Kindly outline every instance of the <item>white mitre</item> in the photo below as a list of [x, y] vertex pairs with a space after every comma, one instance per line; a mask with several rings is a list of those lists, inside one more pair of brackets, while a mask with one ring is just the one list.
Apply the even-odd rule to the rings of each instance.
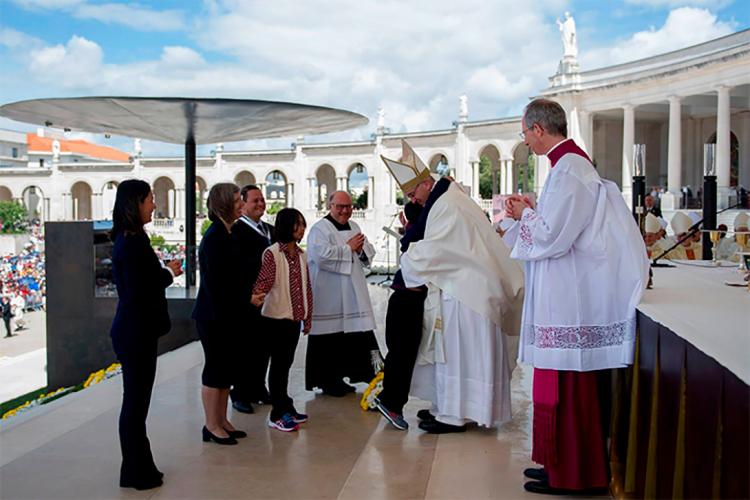
[[749, 217], [747, 213], [743, 212], [737, 215], [734, 220], [733, 224], [735, 231], [742, 227], [747, 230], [750, 217]]
[[687, 232], [693, 223], [691, 218], [683, 212], [676, 212], [672, 218], [670, 223], [675, 235], [678, 235]]
[[647, 213], [645, 220], [645, 233], [655, 233], [659, 232], [662, 228], [658, 218], [651, 213]]
[[701, 216], [702, 215], [697, 212], [691, 211], [687, 213], [688, 217], [691, 219], [693, 224], [694, 224], [698, 223], [702, 218]]
[[402, 156], [400, 161], [391, 160], [381, 155], [381, 158], [400, 187], [403, 193], [405, 194], [430, 177], [430, 168], [423, 162], [406, 141], [402, 139]]

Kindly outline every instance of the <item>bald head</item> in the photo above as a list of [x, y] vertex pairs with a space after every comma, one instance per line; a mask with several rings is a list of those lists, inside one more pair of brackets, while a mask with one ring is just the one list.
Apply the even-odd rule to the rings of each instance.
[[346, 191], [336, 191], [329, 195], [329, 207], [331, 216], [340, 224], [346, 224], [352, 216], [352, 198]]

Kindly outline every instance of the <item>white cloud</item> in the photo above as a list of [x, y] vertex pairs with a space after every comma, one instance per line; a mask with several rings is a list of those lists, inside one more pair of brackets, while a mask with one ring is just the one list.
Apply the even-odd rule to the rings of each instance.
[[467, 90], [470, 95], [482, 98], [495, 99], [500, 100], [504, 99], [513, 100], [525, 97], [537, 90], [533, 86], [532, 79], [527, 76], [521, 76], [516, 82], [511, 82], [501, 70], [493, 64], [476, 70], [472, 73], [467, 82]]
[[655, 8], [674, 8], [687, 6], [702, 7], [706, 7], [714, 9], [719, 9], [731, 4], [733, 0], [625, 0], [625, 4]]
[[205, 62], [201, 55], [192, 49], [186, 47], [176, 46], [168, 46], [163, 48], [161, 60], [165, 65], [175, 67], [191, 67], [203, 65]]
[[73, 36], [65, 46], [59, 45], [32, 50], [29, 55], [29, 68], [32, 74], [43, 81], [49, 81], [69, 87], [79, 85], [83, 82], [88, 81], [92, 78], [96, 79], [96, 74], [102, 65], [103, 53], [101, 47], [96, 43], [79, 36]]
[[11, 28], [0, 28], [0, 46], [13, 50], [22, 51], [42, 46], [44, 41]]
[[141, 31], [174, 31], [184, 29], [186, 25], [184, 12], [177, 10], [153, 10], [134, 3], [90, 3], [86, 0], [11, 0], [23, 9], [34, 10], [60, 11], [79, 19], [90, 19], [109, 24], [117, 24]]
[[691, 7], [681, 7], [670, 12], [663, 26], [658, 29], [654, 27], [646, 31], [637, 32], [628, 38], [612, 46], [595, 49], [583, 53], [581, 58], [584, 68], [589, 69], [629, 61], [675, 50], [727, 35], [733, 32], [734, 28], [731, 24], [718, 20], [716, 16], [707, 10]]
[[[202, 11], [196, 16], [193, 42], [162, 47], [160, 55], [136, 62], [112, 63], [96, 41], [78, 35], [56, 46], [28, 37], [34, 44], [24, 44], [27, 35], [10, 29], [0, 30], [0, 44], [20, 55], [24, 65], [11, 72], [20, 97], [32, 97], [40, 86], [44, 95], [148, 95], [250, 98], [293, 101], [350, 109], [371, 117], [370, 127], [338, 135], [353, 140], [366, 138], [375, 128], [377, 107], [384, 106], [387, 126], [396, 132], [449, 128], [458, 115], [458, 96], [467, 93], [471, 120], [518, 115], [528, 98], [546, 87], [563, 51], [555, 20], [567, 8], [567, 0], [538, 0], [534, 9], [520, 9], [514, 0], [466, 0], [459, 5], [454, 0], [401, 2], [394, 0], [361, 0], [354, 4], [344, 0], [252, 2], [243, 0], [205, 0]], [[730, 33], [734, 27], [721, 21], [708, 10], [690, 7], [672, 10], [662, 26], [649, 29], [602, 47], [580, 46], [581, 65], [584, 70], [676, 49]], [[86, 0], [31, 0], [34, 6], [63, 9], [72, 15], [92, 5]]]

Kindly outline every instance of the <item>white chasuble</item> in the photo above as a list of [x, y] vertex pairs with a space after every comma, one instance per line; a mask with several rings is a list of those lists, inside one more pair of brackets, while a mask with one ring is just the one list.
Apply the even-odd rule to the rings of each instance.
[[[411, 389], [413, 395], [433, 402], [435, 415], [441, 422], [458, 425], [470, 420], [489, 428], [510, 419], [510, 397], [509, 382], [515, 356], [511, 351], [516, 344], [523, 293], [523, 272], [520, 265], [509, 258], [509, 251], [495, 231], [480, 208], [454, 182], [449, 189], [437, 199], [428, 216], [424, 238], [412, 244], [401, 259], [401, 267], [406, 286], [412, 287], [427, 284], [440, 290], [440, 333], [427, 338], [442, 345], [422, 344], [418, 363], [414, 370]], [[433, 322], [426, 303], [426, 318]]]
[[375, 253], [374, 247], [366, 239], [361, 255], [352, 251], [347, 242], [352, 237], [362, 231], [354, 221], [348, 221], [351, 229], [340, 231], [328, 220], [324, 218], [315, 223], [311, 228], [307, 240], [307, 253], [314, 300], [311, 335], [327, 334], [331, 333], [369, 331], [375, 329], [375, 323], [363, 268], [370, 264]]
[[586, 371], [623, 367], [633, 362], [635, 335], [635, 311], [648, 280], [648, 263], [645, 246], [637, 226], [617, 186], [612, 182], [601, 179], [583, 152], [570, 140], [560, 144], [549, 153], [553, 165], [535, 210], [526, 207], [520, 220], [505, 234], [505, 240], [513, 248], [511, 257], [526, 261], [526, 299], [524, 303], [519, 360], [543, 369]]

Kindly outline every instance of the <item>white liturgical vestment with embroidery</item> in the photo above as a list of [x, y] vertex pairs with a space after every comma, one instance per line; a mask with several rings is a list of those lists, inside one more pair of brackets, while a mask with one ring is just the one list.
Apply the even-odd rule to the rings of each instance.
[[633, 362], [635, 338], [635, 310], [648, 280], [648, 263], [645, 246], [637, 226], [618, 188], [613, 182], [601, 179], [583, 151], [570, 139], [557, 145], [548, 154], [553, 165], [535, 209], [526, 208], [521, 218], [505, 235], [505, 240], [512, 248], [511, 257], [526, 261], [526, 296], [523, 309], [519, 361], [532, 364], [535, 368], [580, 371], [587, 371], [623, 367]]
[[315, 300], [310, 335], [328, 334], [342, 332], [361, 332], [375, 329], [375, 322], [363, 267], [371, 263], [376, 250], [366, 239], [361, 254], [352, 251], [346, 241], [362, 231], [351, 219], [348, 223], [351, 229], [340, 231], [325, 217], [314, 224], [310, 230], [307, 240], [308, 261]]

